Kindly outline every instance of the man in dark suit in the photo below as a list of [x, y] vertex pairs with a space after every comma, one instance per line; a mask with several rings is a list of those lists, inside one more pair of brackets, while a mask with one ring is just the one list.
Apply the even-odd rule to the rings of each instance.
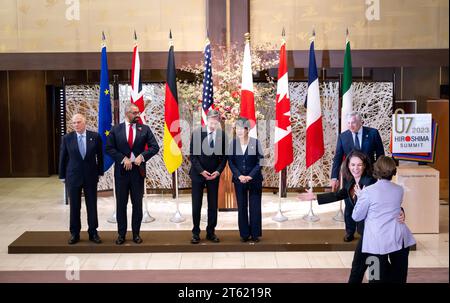
[[139, 234], [143, 215], [142, 206], [146, 168], [145, 163], [152, 157], [158, 153], [159, 147], [153, 134], [148, 125], [138, 124], [140, 112], [138, 106], [131, 104], [126, 107], [125, 113], [126, 117], [125, 122], [115, 125], [108, 136], [105, 151], [115, 160], [114, 172], [116, 196], [116, 214], [118, 226], [118, 237], [115, 244], [121, 245], [125, 242], [127, 229], [127, 207], [129, 194], [131, 198], [132, 208], [132, 225], [133, 241], [138, 244], [142, 243], [142, 239]]
[[[353, 150], [358, 150], [367, 155], [372, 165], [380, 156], [384, 155], [384, 147], [378, 130], [373, 128], [363, 126], [362, 118], [358, 112], [352, 112], [347, 115], [347, 120], [348, 130], [341, 133], [338, 137], [335, 155], [333, 161], [330, 184], [333, 192], [337, 190], [339, 186], [339, 172], [344, 158]], [[346, 234], [343, 241], [349, 242], [353, 240], [356, 229], [356, 223], [352, 218], [353, 206], [354, 206], [350, 199], [344, 199], [346, 205], [344, 214], [346, 229]]]
[[70, 245], [77, 243], [80, 239], [81, 221], [80, 217], [81, 203], [81, 191], [83, 190], [86, 204], [88, 225], [89, 240], [95, 243], [102, 243], [97, 231], [98, 226], [97, 203], [97, 184], [100, 176], [103, 175], [103, 156], [101, 136], [98, 133], [86, 130], [86, 120], [84, 116], [80, 114], [75, 114], [72, 118], [72, 125], [75, 131], [70, 132], [63, 137], [60, 148], [59, 173], [59, 177], [66, 185], [70, 203], [70, 229], [71, 237], [68, 242]]
[[215, 110], [210, 110], [207, 115], [207, 125], [194, 131], [190, 143], [190, 158], [192, 166], [189, 173], [192, 181], [192, 207], [193, 225], [191, 244], [198, 244], [200, 241], [200, 221], [203, 193], [204, 188], [207, 187], [208, 215], [208, 221], [206, 230], [207, 234], [206, 239], [216, 243], [221, 241], [215, 234], [215, 228], [217, 224], [218, 200], [218, 192], [220, 176], [225, 167], [227, 160], [226, 154], [227, 142], [226, 135], [220, 128], [220, 120], [219, 113]]

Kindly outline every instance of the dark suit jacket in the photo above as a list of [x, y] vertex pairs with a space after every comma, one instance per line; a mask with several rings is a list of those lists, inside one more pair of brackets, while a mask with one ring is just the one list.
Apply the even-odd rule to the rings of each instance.
[[[381, 156], [384, 155], [384, 149], [382, 141], [379, 133], [377, 129], [372, 128], [363, 126], [362, 140], [361, 147], [361, 151], [368, 156], [372, 164]], [[333, 161], [332, 169], [331, 178], [339, 178], [339, 173], [344, 156], [347, 156], [354, 148], [354, 143], [352, 134], [350, 130], [347, 130], [339, 135], [337, 142], [335, 154]]]
[[[350, 198], [350, 189], [354, 186], [355, 182], [356, 181], [352, 178], [353, 179], [347, 182], [344, 182], [345, 186], [343, 188], [336, 192], [325, 193], [323, 194], [318, 194], [317, 197], [318, 203], [319, 205], [324, 204], [330, 203], [342, 200], [348, 198]], [[377, 180], [371, 176], [365, 175], [363, 175], [359, 181], [359, 185], [361, 189], [366, 186], [369, 186], [375, 183], [376, 183]]]
[[192, 180], [203, 181], [206, 179], [200, 174], [205, 170], [211, 173], [217, 170], [220, 174], [224, 170], [227, 160], [226, 151], [228, 144], [227, 138], [225, 134], [221, 129], [217, 129], [214, 150], [209, 147], [206, 127], [195, 129], [191, 137], [190, 146], [190, 155], [191, 167], [189, 173]]
[[228, 151], [228, 163], [233, 175], [232, 180], [236, 183], [240, 183], [239, 177], [240, 175], [253, 177], [251, 182], [261, 182], [263, 178], [261, 171], [260, 161], [264, 158], [262, 150], [258, 140], [250, 137], [246, 151], [243, 154], [239, 139], [235, 138], [230, 144]]
[[97, 183], [98, 181], [98, 176], [103, 175], [103, 154], [101, 137], [98, 133], [86, 130], [86, 154], [84, 160], [81, 155], [78, 146], [78, 140], [76, 132], [71, 132], [63, 136], [60, 148], [59, 171], [59, 179], [66, 179], [66, 184], [73, 186], [78, 186]]
[[[126, 172], [121, 162], [123, 161], [124, 157], [130, 157], [132, 151], [137, 158], [141, 154], [144, 158], [147, 161], [159, 152], [159, 147], [153, 133], [147, 125], [139, 124], [136, 125], [136, 135], [132, 150], [129, 147], [126, 135], [125, 123], [121, 123], [114, 126], [107, 138], [105, 151], [115, 160], [115, 175], [122, 175]], [[145, 178], [145, 162], [143, 162], [140, 167], [141, 175]], [[148, 150], [144, 150], [146, 145], [148, 145]]]

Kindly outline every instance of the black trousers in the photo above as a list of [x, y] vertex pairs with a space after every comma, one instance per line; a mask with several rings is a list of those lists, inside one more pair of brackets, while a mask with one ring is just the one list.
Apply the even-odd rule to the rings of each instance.
[[98, 223], [97, 204], [97, 183], [90, 184], [84, 184], [79, 186], [75, 186], [68, 184], [66, 186], [68, 193], [70, 205], [70, 233], [74, 236], [79, 236], [81, 228], [81, 222], [80, 215], [81, 209], [81, 194], [83, 189], [85, 199], [87, 214], [88, 228], [88, 232], [90, 236], [97, 234]]
[[[408, 262], [409, 252], [409, 247], [407, 247], [391, 253], [383, 255], [368, 254], [368, 258], [374, 258], [379, 260], [379, 276], [370, 271], [371, 269], [369, 265], [369, 283], [406, 283], [407, 281]], [[371, 273], [374, 279], [370, 279]]]
[[214, 234], [217, 223], [218, 201], [218, 192], [220, 176], [215, 179], [210, 181], [203, 180], [192, 180], [192, 207], [193, 227], [192, 232], [195, 236], [200, 234], [200, 221], [203, 196], [203, 191], [206, 186], [207, 192], [208, 213], [207, 226], [206, 231], [208, 236]]
[[244, 183], [234, 183], [238, 207], [238, 224], [240, 233], [240, 237], [246, 239], [250, 237], [255, 238], [262, 236], [262, 214], [261, 207], [262, 185], [262, 181], [255, 181], [257, 182]]
[[115, 179], [116, 199], [116, 216], [118, 227], [118, 234], [123, 237], [126, 237], [127, 227], [127, 210], [128, 198], [130, 195], [132, 206], [132, 229], [133, 235], [139, 234], [143, 215], [142, 204], [144, 189], [144, 177], [142, 177], [137, 166], [133, 165], [132, 171], [127, 171], [123, 174], [116, 173]]
[[354, 205], [351, 199], [350, 198], [346, 198], [345, 200], [344, 198], [345, 204], [344, 217], [346, 234], [349, 235], [354, 235], [357, 226], [356, 222], [352, 219], [352, 215], [354, 207]]
[[364, 277], [365, 271], [366, 271], [368, 266], [366, 263], [366, 261], [368, 254], [362, 252], [362, 246], [363, 236], [362, 234], [357, 244], [354, 254], [350, 276], [348, 282], [349, 283], [353, 284], [357, 284], [362, 283]]

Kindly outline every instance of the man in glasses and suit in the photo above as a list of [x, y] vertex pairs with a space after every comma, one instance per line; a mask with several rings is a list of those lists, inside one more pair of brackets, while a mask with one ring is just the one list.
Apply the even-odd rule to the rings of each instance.
[[126, 118], [124, 122], [114, 126], [108, 136], [105, 150], [115, 161], [114, 173], [116, 196], [116, 215], [118, 227], [118, 236], [115, 244], [120, 245], [126, 241], [127, 223], [127, 211], [128, 197], [131, 196], [132, 210], [132, 241], [138, 244], [144, 242], [140, 236], [140, 230], [143, 214], [142, 203], [144, 192], [144, 184], [146, 172], [146, 162], [159, 152], [159, 147], [155, 138], [152, 132], [148, 126], [139, 123], [140, 112], [138, 107], [133, 104], [129, 104], [125, 110]]
[[220, 242], [219, 238], [215, 235], [215, 229], [217, 224], [218, 202], [218, 195], [220, 176], [224, 169], [227, 161], [226, 153], [226, 149], [228, 145], [226, 135], [221, 129], [219, 112], [215, 110], [210, 110], [207, 114], [207, 125], [197, 129], [193, 132], [190, 144], [190, 160], [192, 165], [189, 173], [192, 181], [192, 207], [193, 225], [191, 244], [198, 244], [200, 241], [200, 221], [203, 193], [205, 186], [207, 190], [208, 220], [206, 230], [206, 239], [215, 243]]
[[68, 194], [70, 206], [70, 230], [71, 236], [68, 242], [71, 245], [75, 244], [80, 241], [81, 219], [80, 220], [81, 202], [81, 194], [83, 190], [86, 204], [89, 240], [97, 244], [102, 243], [97, 231], [98, 226], [97, 203], [97, 184], [100, 176], [103, 175], [103, 154], [101, 136], [96, 132], [86, 130], [86, 118], [81, 114], [75, 114], [71, 120], [74, 131], [67, 134], [62, 138], [60, 149], [59, 170], [59, 178], [65, 183]]

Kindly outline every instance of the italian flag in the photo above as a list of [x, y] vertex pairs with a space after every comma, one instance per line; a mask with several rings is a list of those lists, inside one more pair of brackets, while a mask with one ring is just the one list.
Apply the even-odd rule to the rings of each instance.
[[347, 131], [347, 114], [352, 111], [352, 98], [353, 94], [352, 77], [352, 73], [351, 52], [350, 43], [348, 35], [348, 30], [347, 32], [346, 43], [346, 47], [344, 59], [344, 69], [342, 87], [342, 95], [341, 128], [341, 132]]

